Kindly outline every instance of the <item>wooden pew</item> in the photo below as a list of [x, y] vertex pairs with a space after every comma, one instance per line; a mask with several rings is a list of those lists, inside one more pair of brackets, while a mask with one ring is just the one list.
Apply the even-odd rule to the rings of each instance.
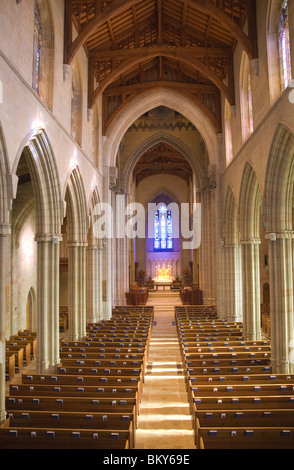
[[57, 449], [97, 449], [101, 448], [114, 449], [130, 449], [130, 431], [119, 430], [119, 432], [108, 430], [84, 430], [79, 429], [39, 428], [34, 427], [24, 428], [14, 428], [9, 426], [9, 419], [7, 425], [0, 427], [0, 448], [5, 449], [48, 449], [52, 448]]
[[[294, 374], [273, 374], [271, 370], [271, 351], [269, 341], [260, 341], [248, 342], [243, 339], [242, 324], [234, 324], [205, 317], [194, 309], [183, 313], [179, 309], [175, 309], [176, 322], [182, 357], [185, 366], [187, 388], [195, 432], [196, 448], [264, 448], [273, 448], [274, 443], [280, 442], [280, 437], [271, 433], [280, 426], [286, 426], [282, 429], [283, 439], [280, 448], [293, 448], [293, 437], [284, 439], [289, 426], [294, 426]], [[247, 438], [254, 430], [254, 438]], [[271, 441], [271, 446], [265, 443]]]
[[15, 354], [13, 353], [8, 354], [6, 353], [5, 361], [6, 369], [6, 376], [8, 380], [12, 380], [15, 376], [15, 372], [16, 364]]
[[26, 343], [31, 345], [31, 351], [32, 357], [35, 361], [37, 354], [37, 339], [35, 336], [17, 335], [12, 335], [10, 338], [10, 342], [16, 343], [18, 345], [23, 345], [24, 348]]
[[23, 369], [24, 365], [24, 349], [18, 346], [6, 346], [5, 351], [6, 349], [6, 357], [12, 355], [10, 354], [14, 354], [15, 356], [15, 369], [16, 367], [18, 373], [21, 373]]
[[104, 398], [100, 396], [96, 398], [86, 397], [67, 397], [41, 396], [35, 395], [33, 396], [17, 395], [12, 396], [6, 397], [6, 409], [8, 413], [15, 410], [23, 411], [23, 410], [60, 412], [58, 411], [81, 412], [85, 412], [89, 413], [94, 412], [101, 412], [108, 413], [112, 412], [129, 413], [133, 413], [136, 419], [136, 399], [132, 398], [115, 399], [111, 398]]
[[32, 357], [32, 348], [31, 343], [27, 343], [22, 341], [13, 340], [7, 340], [6, 343], [6, 348], [10, 348], [8, 349], [15, 348], [21, 349], [24, 351], [23, 354], [23, 360], [27, 366], [31, 363]]
[[200, 449], [294, 449], [294, 427], [289, 427], [285, 428], [281, 427], [272, 428], [262, 427], [253, 427], [252, 426], [245, 428], [208, 428], [199, 428], [199, 435]]
[[132, 449], [135, 445], [135, 423], [133, 413], [91, 413], [91, 414], [75, 412], [61, 412], [55, 413], [44, 411], [25, 411], [14, 411], [9, 413], [10, 426], [15, 428], [32, 427], [58, 428], [67, 429], [93, 429], [99, 432], [99, 430], [111, 430], [118, 433], [121, 430], [130, 430], [130, 446]]
[[199, 437], [201, 433], [201, 428], [245, 428], [249, 429], [254, 423], [254, 428], [258, 427], [263, 428], [269, 428], [282, 427], [285, 429], [293, 427], [294, 419], [294, 410], [285, 409], [280, 410], [272, 409], [251, 410], [243, 409], [241, 410], [213, 410], [197, 411], [195, 419], [195, 444], [198, 449], [200, 446], [200, 441]]

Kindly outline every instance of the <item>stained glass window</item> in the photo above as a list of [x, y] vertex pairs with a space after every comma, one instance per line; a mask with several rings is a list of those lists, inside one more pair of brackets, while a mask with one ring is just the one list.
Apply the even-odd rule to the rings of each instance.
[[172, 220], [171, 211], [168, 211], [166, 206], [162, 203], [159, 208], [156, 212], [154, 220], [154, 250], [173, 250], [172, 229]]
[[254, 129], [253, 124], [253, 114], [252, 97], [251, 78], [250, 72], [248, 75], [248, 108], [249, 126], [250, 134], [253, 133]]
[[291, 67], [290, 46], [289, 33], [288, 10], [288, 0], [283, 0], [281, 4], [280, 20], [279, 25], [279, 44], [280, 60], [281, 80], [281, 84], [283, 90], [288, 87], [291, 80]]
[[37, 2], [35, 4], [34, 33], [33, 56], [33, 87], [37, 94], [40, 94], [40, 65], [41, 53], [42, 31], [40, 18], [40, 14]]

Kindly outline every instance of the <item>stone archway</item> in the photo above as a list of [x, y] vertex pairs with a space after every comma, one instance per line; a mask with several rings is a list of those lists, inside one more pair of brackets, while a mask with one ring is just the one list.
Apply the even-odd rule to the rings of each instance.
[[235, 197], [231, 186], [229, 186], [226, 195], [223, 228], [223, 252], [224, 274], [225, 312], [224, 313], [226, 318], [230, 321], [243, 321], [242, 296], [242, 280], [241, 257], [241, 247], [239, 237], [239, 230]]
[[242, 268], [243, 290], [243, 313], [244, 335], [247, 340], [261, 340], [260, 300], [260, 273], [259, 250], [260, 241], [259, 228], [259, 221], [261, 197], [258, 181], [255, 172], [251, 165], [247, 162], [244, 169], [241, 184], [239, 200], [239, 211], [240, 239], [242, 250]]
[[65, 196], [67, 220], [67, 236], [68, 258], [68, 307], [69, 335], [72, 340], [76, 340], [85, 336], [86, 328], [86, 248], [88, 244], [88, 238], [89, 220], [87, 212], [87, 206], [84, 187], [79, 167], [75, 166], [69, 176], [66, 189]]
[[275, 373], [289, 373], [294, 372], [294, 364], [291, 358], [291, 346], [294, 340], [293, 283], [293, 230], [292, 207], [294, 183], [294, 135], [286, 126], [280, 125], [276, 131], [270, 151], [266, 173], [263, 206], [263, 213], [269, 247], [269, 276], [270, 282], [271, 330], [272, 368]]
[[20, 158], [25, 159], [30, 176], [35, 204], [36, 220], [36, 230], [35, 239], [37, 246], [37, 369], [40, 373], [54, 370], [59, 361], [59, 242], [61, 238], [61, 224], [63, 215], [61, 211], [61, 198], [59, 180], [54, 155], [48, 138], [43, 128], [28, 134], [14, 164], [14, 173], [16, 174]]

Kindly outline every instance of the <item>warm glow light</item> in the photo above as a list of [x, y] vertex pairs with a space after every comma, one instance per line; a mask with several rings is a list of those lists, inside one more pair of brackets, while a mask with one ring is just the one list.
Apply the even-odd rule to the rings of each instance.
[[165, 435], [163, 436], [172, 435], [189, 435], [193, 436], [194, 434], [194, 430], [190, 430], [184, 429], [185, 430], [173, 429], [147, 429], [149, 430], [143, 429], [137, 429], [136, 433], [144, 433], [144, 435], [150, 434], [155, 435], [161, 435], [159, 436]]
[[[162, 402], [157, 402], [148, 403], [144, 404], [143, 401], [141, 405], [140, 404], [140, 409], [141, 411], [145, 409], [162, 409], [163, 405], [162, 404]], [[187, 403], [177, 402], [173, 402], [169, 401], [167, 405], [164, 405], [165, 410], [166, 409], [169, 408], [172, 410], [182, 408], [187, 408]]]
[[75, 148], [73, 152], [73, 155], [71, 159], [70, 160], [70, 168], [73, 169], [77, 166], [77, 149]]
[[42, 113], [39, 113], [38, 115], [34, 117], [32, 124], [31, 129], [34, 130], [38, 131], [40, 129], [44, 129], [45, 127], [45, 125]]
[[34, 261], [34, 246], [35, 248], [34, 239], [34, 233], [31, 227], [29, 226], [24, 229], [20, 238], [20, 249], [22, 253], [22, 258], [24, 261], [25, 266], [28, 267], [32, 266]]
[[[173, 420], [180, 421], [190, 421], [191, 423], [191, 415], [177, 414], [172, 414], [164, 416], [164, 420], [167, 421]], [[163, 419], [161, 414], [158, 413], [154, 414], [150, 413], [146, 416], [142, 415], [141, 414], [139, 419], [141, 424], [141, 422], [156, 421], [162, 421]]]

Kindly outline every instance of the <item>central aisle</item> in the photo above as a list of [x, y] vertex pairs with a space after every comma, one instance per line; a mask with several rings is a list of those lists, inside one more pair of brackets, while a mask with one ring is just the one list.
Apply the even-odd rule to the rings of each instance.
[[136, 449], [195, 449], [194, 440], [194, 434], [182, 366], [179, 343], [175, 324], [174, 305], [181, 305], [178, 292], [168, 291], [159, 291], [149, 294], [148, 305], [154, 305], [154, 323], [150, 346], [147, 370], [142, 396], [136, 439]]

